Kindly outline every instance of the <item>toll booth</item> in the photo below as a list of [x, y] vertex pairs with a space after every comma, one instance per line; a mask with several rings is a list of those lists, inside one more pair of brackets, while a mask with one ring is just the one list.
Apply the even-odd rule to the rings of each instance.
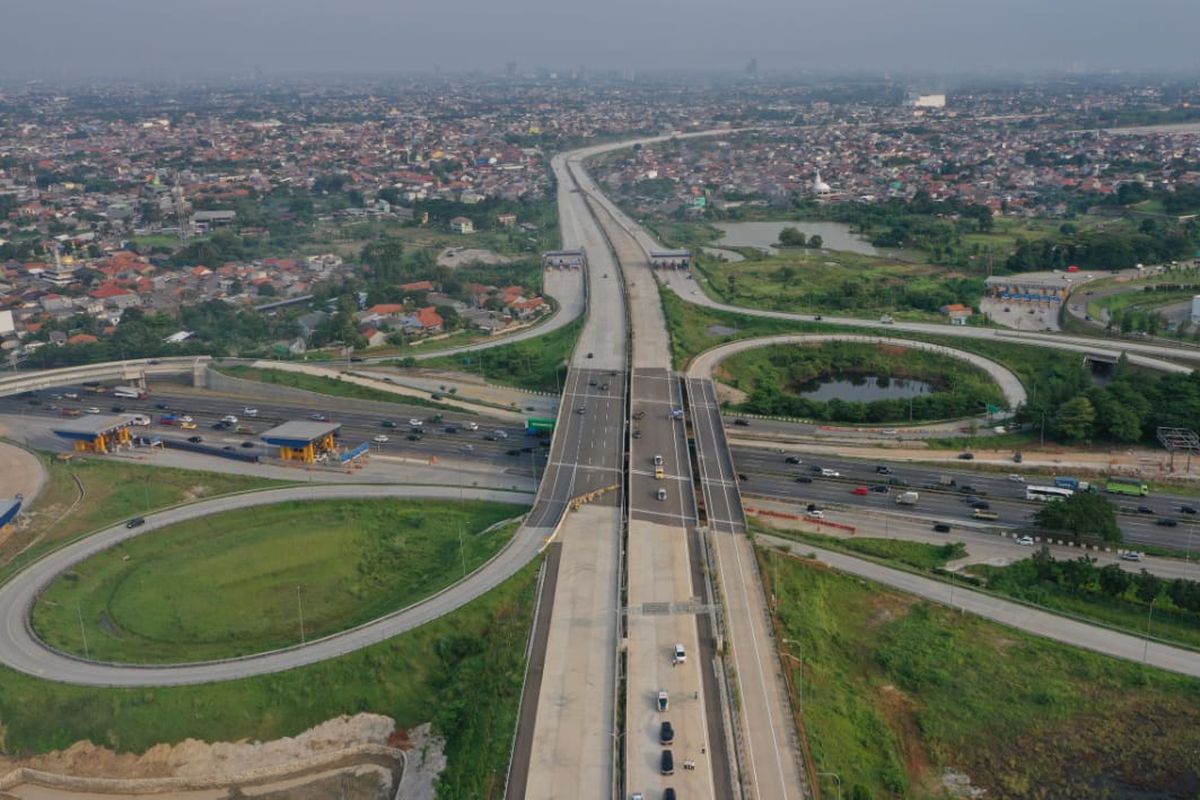
[[268, 444], [279, 448], [279, 458], [286, 460], [294, 460], [313, 464], [321, 455], [334, 451], [336, 447], [336, 436], [341, 427], [340, 423], [300, 421], [288, 421], [261, 434], [260, 438]]
[[132, 437], [133, 418], [128, 416], [98, 415], [87, 415], [73, 420], [55, 428], [53, 432], [58, 436], [72, 442], [75, 451], [105, 454], [124, 446], [132, 447]]
[[542, 256], [543, 269], [581, 269], [587, 266], [587, 259], [585, 250], [580, 249], [576, 250], [545, 251]]
[[693, 257], [691, 250], [668, 250], [664, 251], [650, 251], [650, 263], [652, 268], [661, 269], [674, 269], [686, 271], [690, 271]]

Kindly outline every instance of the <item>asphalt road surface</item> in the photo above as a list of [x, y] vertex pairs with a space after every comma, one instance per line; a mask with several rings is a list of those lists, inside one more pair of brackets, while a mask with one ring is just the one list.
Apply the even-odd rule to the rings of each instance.
[[[785, 448], [785, 453], [753, 448], [737, 448], [733, 451], [740, 487], [750, 506], [758, 496], [784, 499], [803, 504], [814, 503], [824, 508], [864, 509], [939, 522], [985, 527], [1030, 525], [1041, 503], [1025, 500], [1025, 483], [1018, 483], [1001, 474], [934, 468], [904, 463], [860, 460], [807, 454], [796, 448]], [[1184, 506], [1200, 509], [1200, 499], [1183, 496], [1154, 495], [1137, 498], [1100, 493], [1121, 510], [1117, 518], [1128, 546], [1155, 545], [1185, 552], [1200, 546], [1200, 515], [1180, 512]], [[981, 499], [1000, 517], [994, 521], [975, 520], [969, 498]], [[915, 490], [921, 496], [915, 506], [898, 507], [894, 500], [901, 491]], [[1052, 484], [1052, 477], [1029, 475], [1028, 484]], [[838, 477], [823, 477], [818, 471], [823, 468], [839, 472]], [[1175, 528], [1157, 524], [1159, 519], [1174, 519]], [[865, 496], [852, 493], [861, 487], [869, 489]], [[1138, 513], [1137, 507], [1149, 508], [1152, 513]], [[887, 492], [868, 491], [873, 487], [886, 488]], [[787, 458], [800, 459], [801, 464], [788, 463]], [[939, 482], [953, 480], [954, 487]]]
[[276, 489], [217, 498], [147, 515], [145, 525], [130, 530], [122, 523], [52, 552], [0, 586], [0, 664], [33, 676], [65, 683], [96, 686], [170, 686], [230, 680], [286, 670], [340, 656], [396, 636], [450, 612], [493, 589], [528, 563], [542, 549], [550, 532], [523, 524], [508, 545], [484, 566], [444, 590], [409, 607], [358, 627], [290, 648], [234, 659], [194, 664], [139, 666], [87, 661], [51, 650], [35, 637], [27, 621], [37, 596], [55, 577], [90, 556], [135, 536], [144, 535], [164, 526], [225, 511], [296, 500], [395, 497], [447, 500], [470, 499], [528, 504], [529, 496], [494, 490], [432, 486], [314, 485]]

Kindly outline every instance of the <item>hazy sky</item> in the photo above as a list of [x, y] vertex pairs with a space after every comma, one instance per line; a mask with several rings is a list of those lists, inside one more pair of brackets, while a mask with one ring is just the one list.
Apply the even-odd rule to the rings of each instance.
[[510, 59], [527, 68], [740, 69], [750, 57], [758, 57], [762, 72], [804, 69], [828, 71], [869, 70], [955, 72], [1138, 69], [1200, 72], [1200, 0], [689, 0], [222, 0], [6, 0], [0, 24], [0, 78], [116, 76], [145, 77], [246, 74], [259, 64], [267, 74], [423, 71], [436, 65], [448, 73], [476, 69], [499, 73]]

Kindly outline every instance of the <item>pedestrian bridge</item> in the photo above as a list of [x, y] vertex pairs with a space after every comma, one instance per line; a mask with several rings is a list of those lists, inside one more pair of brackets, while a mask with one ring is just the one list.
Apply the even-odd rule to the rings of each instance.
[[91, 381], [109, 381], [117, 384], [144, 386], [147, 376], [175, 374], [192, 371], [195, 386], [204, 386], [204, 374], [212, 360], [211, 356], [188, 356], [156, 359], [136, 359], [27, 372], [15, 372], [0, 379], [0, 396], [11, 396], [26, 392], [74, 385]]

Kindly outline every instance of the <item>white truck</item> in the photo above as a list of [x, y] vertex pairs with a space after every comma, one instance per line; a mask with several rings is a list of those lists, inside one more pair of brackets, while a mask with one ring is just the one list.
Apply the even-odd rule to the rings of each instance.
[[883, 314], [878, 321], [882, 324], [893, 324], [894, 322], [892, 315], [887, 314]]
[[914, 491], [908, 491], [900, 493], [897, 497], [895, 501], [897, 505], [916, 505], [919, 499], [919, 493]]

